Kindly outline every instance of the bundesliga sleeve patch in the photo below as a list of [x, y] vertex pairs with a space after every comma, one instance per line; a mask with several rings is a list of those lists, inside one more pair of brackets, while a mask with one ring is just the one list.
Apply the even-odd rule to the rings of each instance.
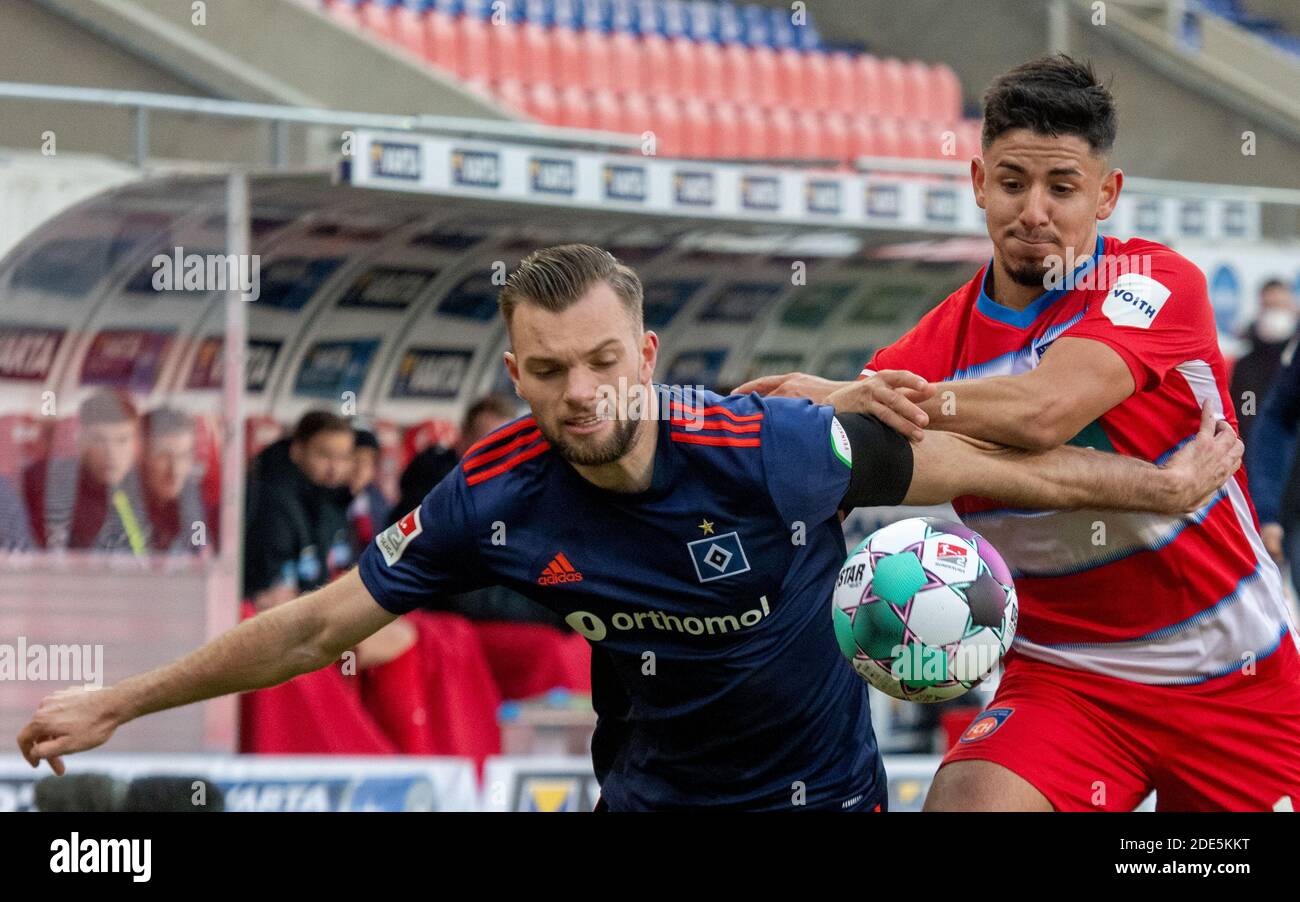
[[1103, 304], [1102, 311], [1114, 325], [1144, 328], [1149, 327], [1170, 296], [1171, 290], [1161, 283], [1145, 275], [1134, 273], [1128, 273], [1119, 277], [1112, 286]]
[[831, 444], [833, 452], [846, 466], [852, 468], [851, 444], [846, 432], [837, 418], [831, 417]]
[[393, 566], [399, 561], [408, 545], [423, 532], [420, 517], [420, 509], [416, 508], [402, 518], [397, 522], [376, 536], [375, 542], [389, 567]]

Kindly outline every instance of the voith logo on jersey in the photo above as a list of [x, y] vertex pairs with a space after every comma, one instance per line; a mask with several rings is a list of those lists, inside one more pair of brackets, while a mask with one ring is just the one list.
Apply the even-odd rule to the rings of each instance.
[[399, 561], [408, 545], [423, 532], [420, 517], [420, 509], [416, 508], [375, 537], [375, 541], [389, 567], [393, 566]]
[[1148, 328], [1171, 295], [1170, 289], [1149, 276], [1135, 273], [1130, 273], [1119, 277], [1112, 285], [1103, 304], [1102, 311], [1116, 326]]
[[537, 579], [538, 584], [547, 586], [565, 583], [582, 582], [583, 574], [575, 569], [563, 553], [557, 553]]

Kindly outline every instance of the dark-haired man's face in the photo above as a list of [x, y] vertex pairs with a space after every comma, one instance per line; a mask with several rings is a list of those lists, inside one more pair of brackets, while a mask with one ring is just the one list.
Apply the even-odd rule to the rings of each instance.
[[637, 329], [620, 298], [606, 283], [598, 283], [567, 309], [557, 314], [532, 303], [522, 303], [514, 309], [510, 330], [512, 351], [506, 354], [506, 364], [520, 396], [528, 402], [543, 438], [569, 462], [589, 467], [613, 463], [628, 452], [636, 435], [638, 420], [625, 418], [618, 406], [601, 402], [608, 397], [650, 386], [659, 343], [655, 333]]
[[333, 489], [343, 486], [351, 476], [353, 465], [354, 433], [350, 429], [342, 431], [326, 430], [317, 433], [305, 442], [294, 442], [290, 447], [290, 458], [311, 482], [318, 486]]
[[1050, 272], [1067, 272], [1093, 254], [1097, 221], [1110, 217], [1122, 186], [1122, 172], [1110, 169], [1107, 158], [1094, 155], [1087, 141], [1075, 135], [1045, 136], [1026, 129], [1015, 129], [1000, 135], [972, 165], [972, 180], [978, 205], [986, 211], [987, 225], [1000, 271], [1020, 286], [1046, 289], [1045, 280]]
[[107, 487], [117, 487], [136, 463], [139, 452], [139, 429], [135, 420], [116, 423], [100, 423], [81, 427], [82, 465], [94, 480]]

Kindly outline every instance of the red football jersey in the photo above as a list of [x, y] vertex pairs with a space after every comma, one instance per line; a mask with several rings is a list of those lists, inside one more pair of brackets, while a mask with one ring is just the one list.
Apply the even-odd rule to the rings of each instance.
[[[961, 519], [992, 542], [1013, 569], [1022, 609], [1015, 646], [1028, 657], [1141, 682], [1170, 684], [1200, 682], [1272, 653], [1284, 639], [1298, 641], [1284, 598], [1279, 572], [1261, 543], [1243, 469], [1202, 510], [1183, 516], [1093, 510], [1071, 511], [1010, 510], [986, 499], [966, 497], [953, 502]], [[1161, 463], [1198, 431], [1201, 402], [1209, 399], [1216, 415], [1236, 426], [1204, 276], [1194, 264], [1157, 242], [1099, 237], [1093, 256], [1077, 267], [1060, 288], [1046, 292], [1021, 312], [998, 304], [985, 293], [988, 265], [893, 344], [877, 352], [862, 373], [905, 368], [935, 382], [1017, 374], [1031, 370], [1054, 341], [1064, 336], [1093, 339], [1113, 348], [1131, 369], [1138, 390], [1071, 440], [1078, 444]]]

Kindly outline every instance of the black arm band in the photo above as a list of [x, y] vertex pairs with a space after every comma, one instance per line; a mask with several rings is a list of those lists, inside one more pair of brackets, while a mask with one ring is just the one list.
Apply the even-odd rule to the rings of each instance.
[[849, 486], [840, 505], [840, 510], [849, 510], [856, 507], [891, 506], [900, 504], [906, 496], [912, 479], [913, 467], [913, 454], [910, 442], [899, 433], [874, 416], [848, 413], [834, 415], [850, 441], [852, 466]]

